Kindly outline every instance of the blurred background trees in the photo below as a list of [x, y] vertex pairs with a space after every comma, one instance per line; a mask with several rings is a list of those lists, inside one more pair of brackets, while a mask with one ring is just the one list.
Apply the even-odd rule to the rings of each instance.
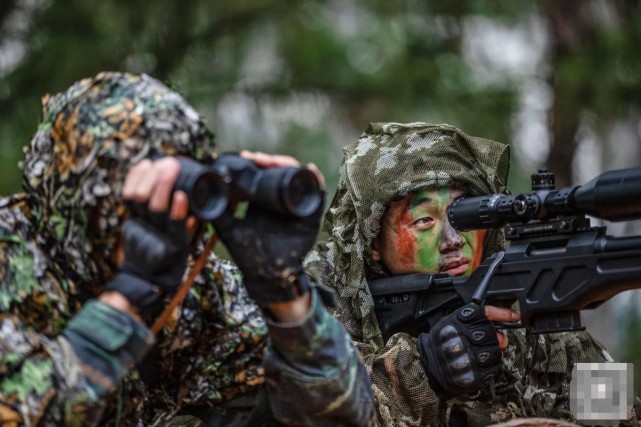
[[[557, 173], [557, 186], [580, 184], [606, 170], [641, 165], [641, 6], [638, 0], [583, 0], [575, 2], [510, 0], [495, 1], [477, 0], [242, 0], [215, 2], [206, 0], [156, 1], [106, 0], [91, 3], [83, 0], [2, 0], [0, 10], [0, 195], [19, 191], [21, 150], [37, 127], [41, 95], [66, 89], [73, 81], [106, 70], [144, 72], [165, 81], [182, 93], [206, 118], [222, 150], [252, 149], [290, 153], [305, 162], [314, 161], [326, 175], [330, 194], [336, 184], [342, 146], [353, 141], [370, 121], [423, 121], [452, 123], [468, 133], [512, 144], [514, 157], [510, 180], [513, 191], [529, 192], [529, 174], [544, 166]], [[614, 301], [596, 311], [598, 321], [588, 321], [589, 329], [610, 348], [617, 349], [641, 371], [641, 349], [625, 342], [640, 327], [637, 306]], [[641, 233], [638, 221], [609, 225], [612, 234]]]

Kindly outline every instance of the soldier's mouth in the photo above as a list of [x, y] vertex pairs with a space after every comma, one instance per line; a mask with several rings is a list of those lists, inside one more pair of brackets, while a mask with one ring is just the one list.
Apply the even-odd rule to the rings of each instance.
[[463, 258], [451, 261], [441, 267], [440, 272], [449, 274], [454, 276], [463, 274], [468, 270], [470, 262], [467, 258]]

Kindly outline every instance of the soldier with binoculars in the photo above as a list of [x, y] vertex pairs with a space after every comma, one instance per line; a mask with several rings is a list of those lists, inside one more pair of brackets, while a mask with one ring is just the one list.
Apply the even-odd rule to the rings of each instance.
[[[303, 272], [302, 259], [315, 240], [323, 205], [322, 176], [315, 167], [302, 168], [294, 158], [251, 153], [217, 155], [212, 137], [197, 113], [177, 94], [152, 77], [120, 73], [105, 73], [74, 83], [66, 92], [44, 98], [42, 122], [25, 152], [23, 193], [0, 199], [0, 420], [17, 425], [278, 425], [369, 425], [374, 412], [368, 375], [342, 325], [325, 311], [316, 288]], [[236, 262], [236, 266], [207, 251], [214, 228]], [[243, 217], [233, 208], [245, 202]]]

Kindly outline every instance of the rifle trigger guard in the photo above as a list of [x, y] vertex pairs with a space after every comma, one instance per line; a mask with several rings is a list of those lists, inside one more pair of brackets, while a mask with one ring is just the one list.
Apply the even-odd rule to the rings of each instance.
[[524, 328], [524, 326], [521, 321], [515, 323], [505, 322], [493, 322], [495, 328], [500, 329], [515, 329]]
[[483, 278], [479, 284], [472, 297], [472, 301], [477, 304], [481, 305], [484, 303], [487, 292], [490, 282], [496, 271], [499, 266], [503, 260], [505, 254], [503, 250], [496, 253], [496, 257], [489, 267], [486, 273]]

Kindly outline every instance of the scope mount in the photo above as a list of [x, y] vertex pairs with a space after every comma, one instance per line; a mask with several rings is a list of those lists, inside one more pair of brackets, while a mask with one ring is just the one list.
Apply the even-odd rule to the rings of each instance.
[[580, 231], [586, 231], [592, 229], [590, 219], [583, 215], [574, 215], [547, 220], [524, 223], [509, 223], [505, 228], [505, 239], [512, 241], [521, 240], [534, 237], [543, 236], [557, 235], [569, 233], [574, 233]]

